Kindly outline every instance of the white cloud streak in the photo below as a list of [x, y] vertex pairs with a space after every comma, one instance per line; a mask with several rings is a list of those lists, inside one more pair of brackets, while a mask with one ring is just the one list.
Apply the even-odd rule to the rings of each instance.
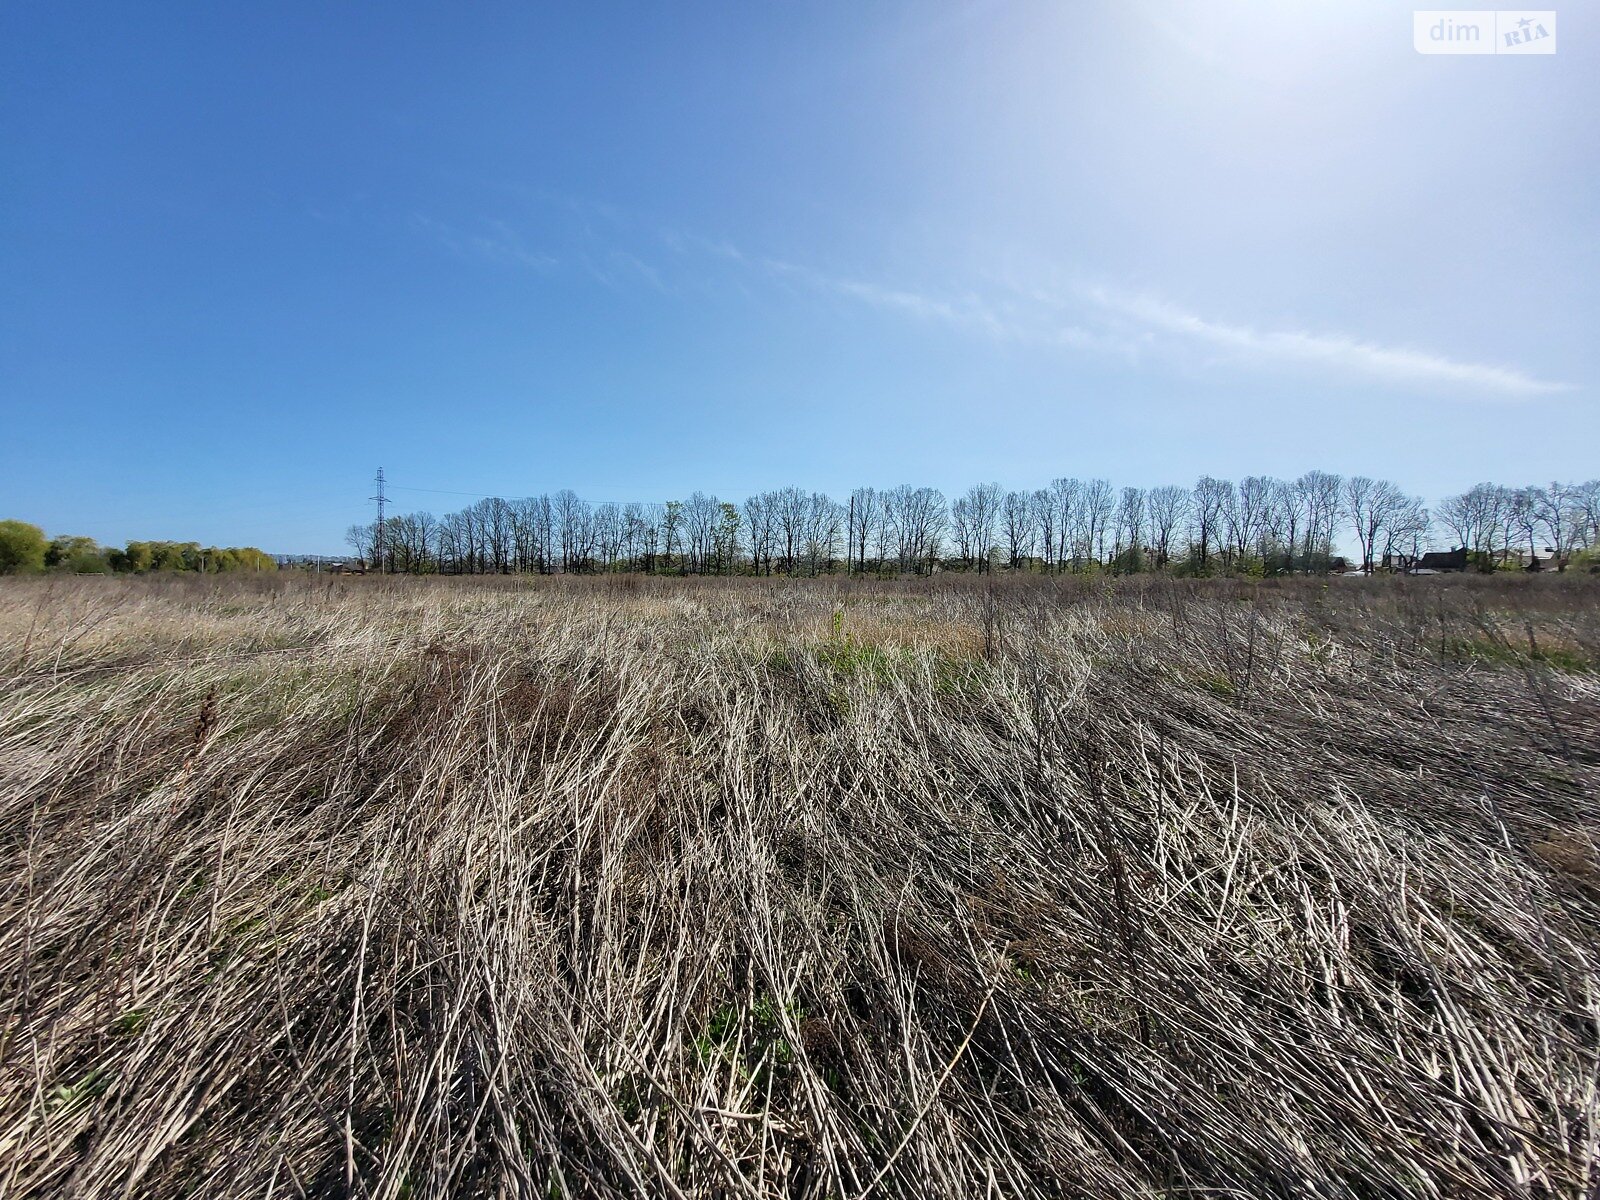
[[412, 213], [412, 220], [415, 227], [429, 235], [454, 253], [491, 262], [547, 272], [558, 265], [558, 260], [553, 256], [526, 248], [517, 234], [507, 223], [497, 220], [486, 220], [481, 223], [488, 232], [482, 233], [463, 231], [420, 213]]
[[1122, 339], [1100, 334], [1076, 325], [1063, 325], [1050, 313], [1020, 310], [1014, 305], [996, 303], [971, 292], [958, 296], [946, 296], [831, 274], [780, 259], [748, 257], [724, 242], [715, 247], [719, 255], [760, 269], [775, 276], [795, 280], [817, 290], [919, 321], [946, 324], [1002, 342], [1038, 345], [1064, 345], [1083, 350], [1129, 352], [1131, 347]]
[[1521, 401], [1575, 390], [1570, 384], [1539, 379], [1513, 367], [1457, 360], [1423, 350], [1383, 345], [1340, 334], [1261, 330], [1209, 320], [1149, 296], [1129, 295], [1102, 288], [1079, 289], [1077, 306], [1099, 311], [1102, 319], [1061, 324], [1062, 301], [1037, 293], [1017, 292], [1021, 303], [998, 303], [971, 293], [955, 298], [833, 275], [783, 260], [748, 256], [727, 242], [696, 244], [717, 256], [887, 311], [920, 320], [965, 328], [999, 341], [1068, 347], [1084, 351], [1115, 354], [1132, 361], [1164, 349], [1162, 335], [1216, 348], [1246, 366], [1289, 367], [1358, 375], [1403, 387], [1453, 390], [1482, 398]]
[[[1570, 384], [1540, 379], [1511, 366], [1463, 361], [1419, 349], [1384, 345], [1338, 333], [1262, 329], [1208, 319], [1147, 294], [1132, 294], [1105, 287], [1075, 287], [1060, 295], [1012, 287], [1002, 300], [970, 291], [944, 294], [835, 274], [780, 258], [750, 254], [730, 242], [665, 230], [660, 241], [680, 259], [716, 259], [743, 270], [916, 321], [947, 326], [1003, 344], [1059, 347], [1120, 357], [1132, 365], [1199, 346], [1222, 352], [1224, 360], [1253, 368], [1291, 368], [1364, 377], [1398, 387], [1449, 391], [1481, 399], [1525, 401], [1575, 390]], [[547, 273], [559, 265], [555, 256], [527, 249], [516, 230], [500, 220], [480, 220], [479, 231], [464, 231], [415, 213], [415, 225], [458, 254]], [[585, 240], [601, 243], [577, 255], [576, 262], [600, 283], [619, 288], [637, 280], [664, 294], [676, 293], [659, 266], [602, 239], [585, 227]]]
[[1454, 360], [1431, 352], [1379, 345], [1343, 335], [1297, 331], [1266, 331], [1209, 320], [1147, 296], [1130, 296], [1095, 288], [1088, 295], [1100, 308], [1134, 321], [1150, 329], [1217, 347], [1246, 362], [1296, 365], [1360, 374], [1394, 384], [1455, 388], [1509, 400], [1522, 400], [1574, 390], [1568, 384], [1537, 379], [1515, 368]]

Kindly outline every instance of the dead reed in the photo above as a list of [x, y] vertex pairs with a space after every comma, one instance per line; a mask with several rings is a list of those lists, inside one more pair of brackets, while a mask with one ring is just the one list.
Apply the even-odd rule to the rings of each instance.
[[14, 582], [0, 589], [0, 1196], [1068, 1196], [1585, 1196], [1599, 1188], [1600, 1110], [1600, 587], [1583, 580], [1286, 583], [646, 580], [87, 580]]

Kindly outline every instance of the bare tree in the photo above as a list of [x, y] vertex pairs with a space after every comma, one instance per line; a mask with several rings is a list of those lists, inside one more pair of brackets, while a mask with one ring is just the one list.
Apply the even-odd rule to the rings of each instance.
[[806, 524], [811, 502], [808, 493], [798, 487], [790, 486], [769, 494], [769, 501], [773, 506], [776, 523], [783, 549], [783, 568], [786, 574], [794, 574], [797, 560], [803, 548]]
[[376, 523], [350, 524], [345, 537], [346, 542], [363, 562], [369, 564], [376, 564], [378, 541]]
[[436, 553], [440, 572], [459, 574], [467, 569], [465, 562], [466, 555], [462, 513], [450, 513], [440, 521], [436, 537]]
[[887, 513], [900, 569], [918, 573], [931, 572], [937, 561], [948, 518], [944, 497], [937, 489], [901, 484], [887, 494]]
[[1431, 518], [1420, 498], [1400, 494], [1391, 514], [1381, 532], [1384, 538], [1384, 558], [1398, 562], [1403, 567], [1413, 566], [1423, 551], [1428, 540], [1431, 527]]
[[1050, 570], [1055, 563], [1057, 550], [1058, 506], [1053, 492], [1048, 489], [1039, 489], [1034, 492], [1031, 499], [1033, 517], [1038, 536], [1037, 544], [1046, 570]]
[[1008, 567], [1014, 571], [1032, 554], [1034, 533], [1034, 507], [1030, 493], [1012, 491], [1006, 493], [1002, 505], [1002, 521], [1007, 550]]
[[1299, 538], [1305, 522], [1305, 500], [1295, 482], [1274, 479], [1267, 508], [1266, 529], [1275, 559], [1281, 557], [1281, 569], [1292, 575], [1296, 568], [1296, 554]]
[[1326, 571], [1331, 566], [1335, 534], [1342, 510], [1341, 499], [1343, 482], [1337, 474], [1312, 470], [1301, 476], [1294, 484], [1305, 506], [1306, 519], [1303, 550], [1304, 569], [1308, 572], [1315, 570]]
[[1493, 556], [1498, 531], [1503, 523], [1503, 512], [1508, 503], [1507, 489], [1490, 483], [1480, 483], [1462, 493], [1447, 498], [1439, 507], [1438, 516], [1441, 525], [1452, 533], [1454, 539], [1460, 546], [1485, 557]]
[[1117, 513], [1117, 531], [1113, 554], [1113, 560], [1120, 560], [1125, 569], [1136, 571], [1143, 569], [1146, 510], [1146, 496], [1143, 489], [1135, 487], [1124, 487], [1121, 492]]
[[614, 502], [604, 502], [594, 507], [592, 514], [594, 542], [601, 563], [607, 572], [615, 571], [621, 558], [624, 531], [620, 506]]
[[830, 570], [839, 546], [844, 516], [839, 505], [825, 494], [813, 493], [808, 498], [803, 529], [805, 549], [809, 574], [815, 575], [825, 568]]
[[1555, 556], [1559, 569], [1563, 569], [1583, 520], [1575, 489], [1558, 482], [1553, 482], [1547, 486], [1530, 489], [1534, 517], [1543, 527], [1549, 539], [1549, 547]]
[[999, 518], [1002, 490], [998, 483], [973, 485], [951, 508], [951, 526], [961, 544], [961, 556], [981, 573], [985, 568], [994, 544], [996, 524]]
[[691, 572], [700, 573], [705, 571], [713, 552], [716, 533], [721, 514], [718, 499], [697, 490], [683, 504], [683, 527], [688, 550], [688, 567]]
[[1198, 567], [1203, 572], [1208, 568], [1212, 548], [1220, 535], [1224, 510], [1231, 492], [1231, 484], [1203, 475], [1193, 489], [1190, 510], [1195, 545], [1198, 553]]
[[1506, 543], [1508, 547], [1514, 537], [1527, 545], [1530, 558], [1537, 555], [1537, 530], [1539, 523], [1535, 501], [1535, 489], [1524, 487], [1509, 490], [1505, 512]]
[[513, 571], [524, 572], [535, 570], [537, 560], [537, 529], [538, 505], [534, 497], [515, 499], [510, 504], [511, 552]]
[[560, 563], [562, 571], [574, 571], [581, 565], [583, 548], [587, 541], [589, 505], [570, 489], [562, 489], [551, 498], [560, 550]]
[[1105, 542], [1115, 511], [1115, 490], [1108, 480], [1096, 478], [1084, 485], [1082, 506], [1085, 555], [1097, 563], [1105, 559]]
[[[753, 496], [731, 509], [704, 491], [664, 505], [608, 502], [593, 506], [570, 490], [509, 501], [489, 496], [438, 520], [426, 512], [391, 514], [382, 532], [382, 567], [397, 572], [481, 573], [617, 570], [731, 572], [810, 574], [833, 573], [841, 556], [847, 573], [868, 565], [922, 574], [938, 568], [947, 532], [967, 567], [987, 571], [1001, 548], [1014, 570], [1037, 558], [1047, 570], [1109, 563], [1119, 570], [1145, 570], [1148, 551], [1157, 570], [1168, 566], [1186, 527], [1195, 568], [1206, 572], [1219, 558], [1227, 567], [1258, 554], [1268, 572], [1327, 570], [1343, 521], [1358, 543], [1363, 567], [1370, 571], [1384, 555], [1404, 566], [1428, 543], [1436, 525], [1489, 566], [1516, 544], [1564, 562], [1573, 551], [1600, 541], [1600, 481], [1512, 488], [1484, 482], [1443, 501], [1434, 515], [1392, 482], [1311, 471], [1291, 483], [1251, 475], [1238, 484], [1203, 476], [1192, 491], [1173, 486], [1113, 489], [1108, 481], [1058, 478], [1047, 489], [1006, 493], [995, 483], [975, 485], [948, 507], [938, 490], [906, 484], [886, 491], [857, 487], [843, 506], [822, 493], [791, 487]], [[379, 530], [363, 524], [351, 526], [346, 536], [354, 553], [378, 566]]]
[[1151, 490], [1148, 499], [1148, 508], [1157, 567], [1164, 568], [1169, 562], [1173, 535], [1187, 519], [1190, 508], [1190, 494], [1188, 489], [1173, 485], [1162, 485]]
[[1575, 508], [1579, 516], [1582, 527], [1582, 532], [1577, 540], [1582, 544], [1591, 547], [1600, 546], [1600, 480], [1592, 480], [1574, 486]]
[[964, 496], [957, 498], [950, 506], [950, 530], [956, 546], [957, 554], [966, 566], [971, 567], [975, 554], [975, 539], [968, 498]]
[[868, 540], [869, 535], [881, 519], [881, 500], [874, 488], [861, 486], [851, 493], [847, 516], [847, 559], [853, 557], [858, 569], [865, 570]]
[[747, 499], [744, 504], [744, 522], [750, 543], [753, 570], [758, 574], [762, 573], [771, 574], [775, 524], [773, 507], [766, 496], [758, 494]]
[[1057, 547], [1055, 557], [1058, 569], [1066, 568], [1076, 553], [1075, 539], [1078, 535], [1077, 529], [1083, 489], [1082, 482], [1074, 478], [1062, 477], [1052, 481], [1051, 492], [1055, 505]]
[[623, 552], [626, 562], [632, 567], [641, 567], [650, 548], [647, 538], [649, 523], [644, 504], [637, 502], [627, 502], [622, 507]]
[[396, 573], [422, 574], [434, 569], [432, 552], [437, 522], [430, 512], [417, 512], [396, 515], [385, 520], [385, 546], [391, 569]]
[[1225, 518], [1228, 526], [1233, 554], [1240, 560], [1249, 557], [1252, 551], [1258, 549], [1271, 500], [1273, 480], [1264, 476], [1247, 476], [1227, 494]]
[[1370, 573], [1375, 564], [1375, 554], [1385, 538], [1390, 535], [1404, 516], [1408, 499], [1395, 484], [1387, 480], [1374, 480], [1362, 475], [1346, 480], [1344, 492], [1345, 514], [1355, 533], [1361, 552], [1363, 569]]

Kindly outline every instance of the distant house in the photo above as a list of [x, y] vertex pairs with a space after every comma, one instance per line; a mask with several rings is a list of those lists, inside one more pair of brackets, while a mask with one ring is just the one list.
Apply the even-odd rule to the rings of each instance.
[[1415, 569], [1438, 572], [1447, 572], [1466, 571], [1468, 566], [1468, 551], [1465, 546], [1445, 552], [1429, 552], [1422, 554], [1415, 564]]
[[1502, 555], [1502, 560], [1514, 563], [1526, 572], [1556, 571], [1565, 571], [1569, 562], [1569, 557], [1558, 557], [1554, 547], [1546, 546], [1539, 550], [1509, 550]]
[[317, 555], [279, 555], [276, 560], [280, 569], [298, 569], [314, 573], [337, 574], [366, 574], [366, 565], [363, 559], [357, 558], [333, 558]]
[[1407, 574], [1430, 574], [1466, 571], [1468, 564], [1468, 551], [1463, 547], [1445, 552], [1428, 552], [1418, 555], [1395, 553], [1384, 553], [1380, 568], [1387, 572]]

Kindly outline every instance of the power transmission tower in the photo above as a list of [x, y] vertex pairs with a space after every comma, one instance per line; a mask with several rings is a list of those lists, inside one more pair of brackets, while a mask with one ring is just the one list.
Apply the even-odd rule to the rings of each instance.
[[375, 528], [375, 551], [379, 574], [383, 573], [385, 521], [385, 477], [383, 468], [379, 466], [376, 476], [376, 496], [369, 498], [376, 501], [377, 509], [377, 520]]

